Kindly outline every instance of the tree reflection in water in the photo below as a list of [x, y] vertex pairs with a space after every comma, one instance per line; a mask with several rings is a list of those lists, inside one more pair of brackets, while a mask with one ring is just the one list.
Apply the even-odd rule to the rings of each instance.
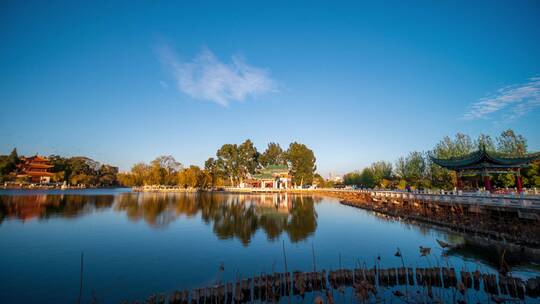
[[322, 198], [284, 194], [271, 194], [249, 195], [240, 194], [180, 193], [175, 194], [151, 193], [130, 193], [120, 195], [114, 208], [118, 211], [124, 211], [130, 220], [137, 221], [141, 219], [153, 227], [163, 228], [181, 216], [192, 217], [199, 214], [204, 222], [213, 225], [213, 231], [221, 239], [236, 238], [247, 246], [258, 229], [262, 229], [270, 241], [278, 238], [283, 232], [287, 233], [292, 242], [302, 241], [315, 232], [317, 225], [317, 216], [314, 205]]
[[113, 206], [115, 195], [54, 195], [40, 194], [38, 195], [0, 195], [0, 223], [7, 218], [16, 218], [24, 221], [36, 218], [39, 219], [45, 219], [55, 217], [73, 218], [101, 209], [107, 209]]

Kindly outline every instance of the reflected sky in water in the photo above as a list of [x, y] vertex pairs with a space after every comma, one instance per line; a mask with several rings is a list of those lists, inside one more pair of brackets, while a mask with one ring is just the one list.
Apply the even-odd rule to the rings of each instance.
[[[313, 268], [312, 245], [315, 250], [317, 268], [338, 268], [340, 259], [345, 268], [365, 263], [371, 267], [378, 255], [384, 267], [401, 266], [401, 261], [394, 256], [397, 246], [401, 249], [407, 265], [411, 267], [448, 264], [473, 270], [493, 271], [487, 253], [497, 250], [459, 235], [446, 233], [419, 225], [400, 222], [362, 210], [339, 204], [338, 200], [319, 197], [281, 194], [243, 195], [199, 193], [160, 194], [156, 193], [131, 193], [125, 190], [86, 190], [66, 192], [58, 191], [42, 192], [0, 191], [0, 280], [0, 298], [11, 302], [34, 302], [49, 303], [74, 301], [78, 298], [80, 253], [84, 252], [85, 260], [84, 283], [84, 299], [89, 300], [92, 294], [102, 302], [113, 303], [125, 299], [143, 298], [152, 293], [209, 285], [219, 279], [232, 280], [238, 276], [284, 270], [282, 240], [285, 244], [289, 270], [309, 270]], [[436, 244], [436, 238], [466, 245], [445, 257]], [[520, 274], [525, 276], [539, 273], [535, 265], [518, 258]], [[418, 246], [433, 247], [433, 254], [427, 258], [420, 258]], [[222, 262], [226, 271], [220, 275], [217, 270]], [[533, 261], [539, 257], [529, 256]]]

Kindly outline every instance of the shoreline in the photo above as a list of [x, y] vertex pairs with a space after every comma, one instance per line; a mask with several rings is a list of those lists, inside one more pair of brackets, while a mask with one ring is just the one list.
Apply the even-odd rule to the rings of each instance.
[[[497, 303], [520, 301], [526, 301], [537, 298], [540, 293], [540, 277], [532, 277], [524, 279], [510, 275], [497, 274], [493, 272], [469, 271], [448, 266], [427, 267], [407, 266], [403, 263], [401, 267], [384, 268], [379, 264], [371, 267], [358, 265], [354, 268], [342, 267], [335, 269], [314, 269], [310, 271], [289, 271], [286, 266], [285, 272], [275, 271], [268, 274], [263, 273], [240, 277], [235, 280], [211, 283], [206, 286], [187, 289], [178, 289], [151, 295], [141, 301], [148, 303], [179, 303], [230, 303], [265, 302], [282, 303], [284, 298], [298, 302], [299, 298], [303, 300], [313, 298], [313, 303], [334, 303], [334, 296], [338, 303], [345, 302], [340, 299], [339, 293], [345, 294], [346, 290], [351, 290], [351, 303], [353, 297], [359, 302], [379, 302], [380, 297], [385, 300], [397, 301], [417, 298], [421, 302], [443, 302], [451, 296], [455, 303], [456, 296], [468, 299], [467, 294], [477, 292], [485, 294], [487, 298]], [[139, 300], [125, 300], [121, 303], [139, 303]]]
[[[422, 224], [451, 232], [457, 233], [481, 240], [498, 243], [511, 247], [516, 250], [529, 249], [535, 254], [540, 254], [540, 234], [535, 234], [528, 231], [526, 224], [520, 223], [514, 226], [510, 225], [503, 226], [501, 223], [491, 219], [489, 215], [476, 214], [458, 215], [450, 212], [443, 217], [439, 215], [422, 214], [422, 207], [398, 207], [390, 203], [386, 203], [356, 198], [344, 198], [337, 194], [327, 193], [328, 196], [338, 198], [341, 204], [386, 215], [404, 222], [411, 222], [417, 224]], [[496, 227], [500, 229], [492, 229]]]

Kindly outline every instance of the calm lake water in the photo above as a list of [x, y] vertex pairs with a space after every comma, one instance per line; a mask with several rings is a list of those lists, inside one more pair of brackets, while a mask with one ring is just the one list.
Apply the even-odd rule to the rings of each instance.
[[[116, 303], [125, 299], [145, 299], [149, 294], [188, 288], [207, 286], [219, 279], [232, 281], [237, 277], [284, 270], [283, 245], [284, 240], [289, 270], [313, 270], [312, 248], [314, 248], [316, 268], [329, 270], [340, 266], [353, 268], [359, 263], [365, 263], [371, 268], [378, 256], [383, 267], [401, 266], [401, 260], [395, 257], [396, 247], [400, 248], [407, 266], [424, 267], [449, 264], [459, 269], [493, 272], [501, 248], [486, 247], [459, 235], [446, 233], [439, 230], [388, 219], [383, 216], [340, 204], [338, 200], [324, 197], [277, 194], [254, 195], [210, 194], [174, 194], [132, 193], [124, 189], [111, 190], [45, 191], [0, 191], [0, 303], [75, 303], [79, 295], [80, 257], [84, 252], [84, 277], [83, 302], [87, 304], [93, 296], [101, 303]], [[536, 256], [509, 256], [515, 265], [514, 274], [525, 278], [540, 274]], [[435, 239], [464, 244], [461, 249], [448, 252], [448, 258], [442, 256]], [[432, 254], [428, 258], [419, 256], [419, 246], [432, 247]], [[222, 263], [225, 269], [223, 273], [218, 272]]]

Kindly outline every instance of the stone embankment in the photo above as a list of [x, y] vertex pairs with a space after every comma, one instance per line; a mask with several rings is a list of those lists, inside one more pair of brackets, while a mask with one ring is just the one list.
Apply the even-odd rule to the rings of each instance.
[[404, 220], [415, 221], [448, 228], [453, 231], [465, 233], [534, 248], [540, 248], [540, 224], [535, 210], [528, 216], [523, 216], [524, 211], [511, 207], [493, 207], [480, 204], [460, 204], [449, 201], [444, 203], [425, 200], [398, 200], [390, 199], [386, 200], [375, 198], [368, 192], [341, 192], [330, 191], [321, 193], [328, 196], [339, 198], [342, 204], [373, 211]]

